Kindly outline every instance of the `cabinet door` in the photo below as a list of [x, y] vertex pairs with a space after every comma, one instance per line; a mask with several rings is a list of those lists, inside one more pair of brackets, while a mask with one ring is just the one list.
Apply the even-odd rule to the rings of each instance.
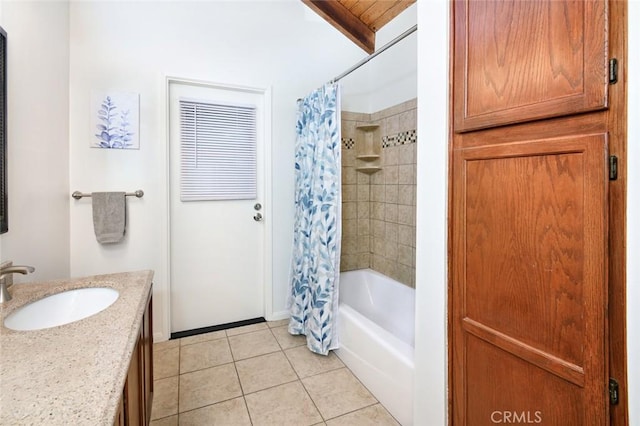
[[153, 346], [152, 307], [152, 299], [150, 295], [147, 308], [143, 318], [142, 331], [142, 337], [143, 374], [144, 388], [143, 394], [145, 403], [144, 408], [145, 412], [144, 417], [146, 421], [145, 425], [150, 423], [153, 398]]
[[131, 357], [128, 373], [123, 392], [123, 405], [121, 412], [118, 416], [125, 418], [124, 423], [118, 423], [121, 425], [141, 426], [150, 424], [153, 395], [153, 361], [152, 338], [152, 300], [150, 294], [147, 303], [147, 308], [144, 313], [140, 330], [138, 336], [138, 340]]
[[126, 425], [137, 426], [146, 425], [144, 405], [144, 392], [142, 362], [142, 351], [141, 340], [138, 340], [132, 354], [124, 390], [124, 400]]
[[454, 150], [453, 251], [456, 260], [452, 271], [453, 347], [453, 425], [489, 425], [499, 423], [537, 423], [553, 425], [608, 425], [607, 373], [607, 274], [608, 178], [606, 172], [607, 134], [599, 133], [534, 140], [519, 140], [512, 143]]
[[607, 44], [607, 0], [472, 1], [460, 0], [454, 3], [454, 131], [460, 132], [602, 109], [607, 108], [608, 63]]
[[115, 420], [114, 421], [114, 426], [125, 426], [125, 417], [124, 400], [123, 396], [121, 396], [118, 409]]

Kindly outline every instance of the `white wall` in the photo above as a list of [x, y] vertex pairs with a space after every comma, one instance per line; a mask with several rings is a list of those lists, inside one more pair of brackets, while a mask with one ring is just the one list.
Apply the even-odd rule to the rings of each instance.
[[637, 306], [640, 296], [640, 265], [638, 261], [640, 257], [640, 190], [640, 123], [638, 119], [640, 115], [640, 28], [637, 24], [640, 20], [640, 1], [629, 1], [628, 16], [628, 67], [626, 71], [628, 78], [628, 126], [627, 143], [628, 147], [627, 156], [628, 162], [627, 225], [627, 348], [629, 392], [628, 393], [630, 425], [640, 425], [640, 407], [637, 402], [640, 401], [640, 311]]
[[25, 282], [69, 277], [69, 200], [68, 121], [69, 11], [67, 2], [2, 1], [0, 23], [8, 35], [7, 77], [8, 81], [8, 206], [9, 232], [0, 236], [1, 260], [13, 260], [15, 264], [28, 264], [36, 267], [36, 272], [28, 276], [15, 276], [13, 280]]
[[[306, 6], [298, 0], [283, 1], [173, 2], [72, 2], [70, 8], [71, 31], [70, 64], [70, 189], [83, 191], [144, 189], [145, 198], [128, 200], [129, 211], [127, 237], [123, 243], [111, 247], [97, 245], [92, 228], [90, 200], [73, 201], [71, 208], [71, 275], [140, 269], [155, 269], [154, 308], [155, 331], [167, 337], [169, 332], [164, 310], [168, 286], [166, 272], [166, 216], [167, 186], [164, 93], [163, 81], [166, 75], [228, 84], [272, 89], [273, 247], [273, 311], [284, 311], [291, 252], [293, 220], [293, 150], [295, 138], [295, 100], [327, 81], [328, 77], [341, 72], [362, 56], [362, 50], [324, 21], [307, 18]], [[112, 151], [90, 148], [91, 136], [88, 107], [92, 88], [140, 92], [140, 150]]]
[[[417, 91], [417, 33], [413, 33], [341, 80], [342, 86], [342, 110], [369, 113], [376, 112], [415, 98]], [[416, 24], [418, 6], [416, 2], [379, 30], [376, 34], [376, 51], [380, 48]]]
[[418, 133], [424, 142], [417, 145], [417, 161], [416, 296], [416, 326], [415, 349], [416, 387], [414, 409], [414, 425], [445, 425], [447, 417], [446, 295], [447, 289], [446, 264], [447, 200], [448, 94], [449, 2], [442, 0], [418, 1]]

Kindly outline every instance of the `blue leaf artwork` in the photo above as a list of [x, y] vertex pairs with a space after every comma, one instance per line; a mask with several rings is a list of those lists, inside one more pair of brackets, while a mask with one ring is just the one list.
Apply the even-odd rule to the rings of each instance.
[[338, 336], [336, 332], [340, 251], [341, 175], [339, 88], [338, 84], [327, 84], [299, 102], [296, 130], [294, 243], [290, 279], [288, 305], [291, 316], [288, 328], [289, 333], [306, 335], [308, 349], [316, 353], [326, 355], [329, 351], [338, 347]]
[[92, 122], [93, 136], [91, 146], [96, 148], [117, 149], [139, 149], [139, 94], [123, 92], [101, 92], [93, 91], [92, 96]]

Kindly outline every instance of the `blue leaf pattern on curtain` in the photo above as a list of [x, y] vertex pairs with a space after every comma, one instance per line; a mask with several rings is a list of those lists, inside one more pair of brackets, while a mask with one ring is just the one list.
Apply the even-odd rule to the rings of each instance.
[[294, 241], [288, 303], [291, 316], [288, 329], [291, 334], [306, 334], [308, 348], [315, 353], [327, 355], [329, 351], [338, 347], [337, 321], [341, 226], [341, 163], [339, 85], [335, 83], [325, 85], [298, 102], [295, 165], [295, 200]]

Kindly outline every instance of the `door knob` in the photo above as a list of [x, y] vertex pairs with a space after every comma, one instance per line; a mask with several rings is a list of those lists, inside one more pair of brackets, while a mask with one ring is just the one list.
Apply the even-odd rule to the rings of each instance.
[[261, 213], [256, 213], [253, 217], [254, 220], [257, 221], [261, 221], [263, 219], [263, 215], [262, 217]]

